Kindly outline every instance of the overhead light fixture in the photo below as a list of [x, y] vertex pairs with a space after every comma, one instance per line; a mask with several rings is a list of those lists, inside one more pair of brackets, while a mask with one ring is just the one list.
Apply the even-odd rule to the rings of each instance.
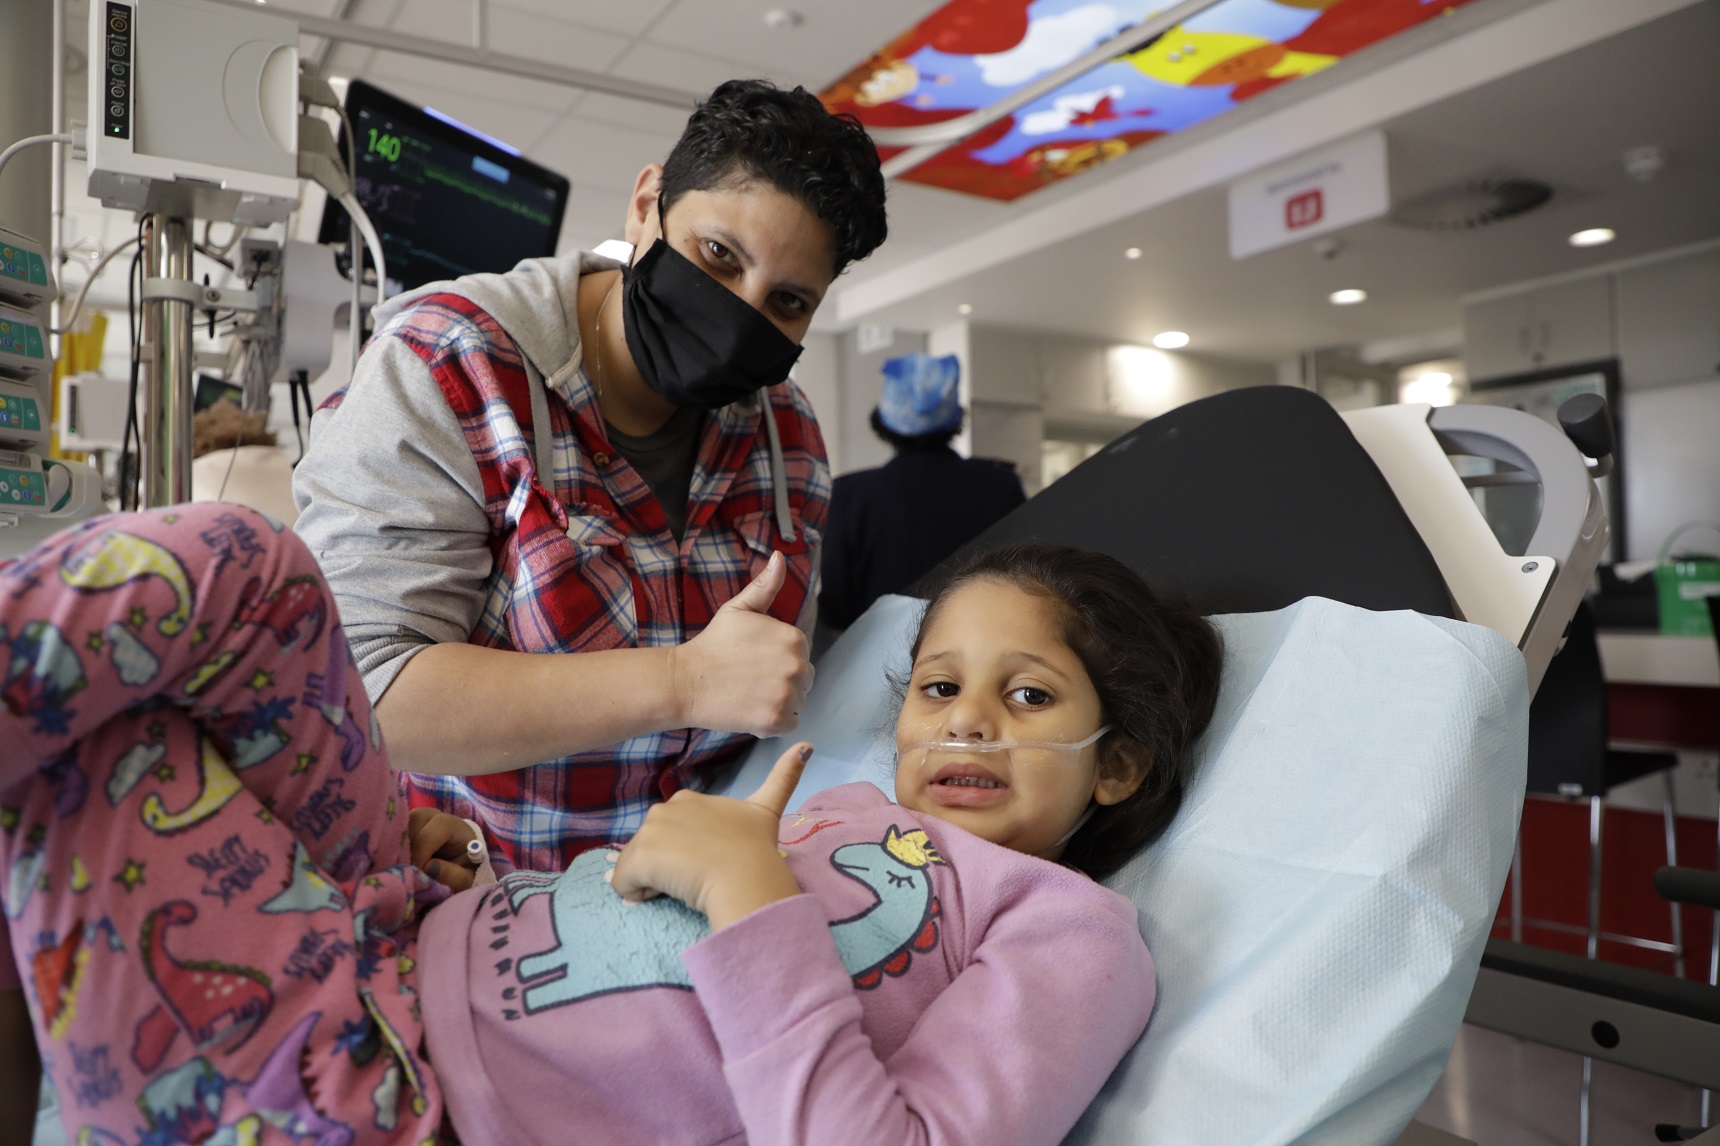
[[1143, 254], [1143, 250], [1138, 247], [1128, 247], [1124, 253], [1124, 258], [1131, 260], [1137, 260], [1141, 258]]
[[[1112, 346], [1107, 352], [1107, 387], [1110, 408], [1117, 413], [1140, 418], [1155, 417], [1178, 405], [1180, 375], [1187, 365], [1175, 357], [1138, 345]], [[1180, 396], [1185, 401], [1194, 395], [1185, 393]]]
[[786, 30], [798, 27], [804, 22], [805, 18], [803, 14], [794, 10], [783, 8], [774, 8], [763, 13], [763, 21], [768, 27], [778, 30]]
[[957, 306], [958, 313], [965, 316], [971, 314], [973, 310], [973, 308], [971, 304], [964, 303]]
[[1331, 304], [1341, 306], [1353, 305], [1365, 301], [1369, 295], [1365, 290], [1357, 288], [1347, 288], [1334, 291], [1328, 296]]
[[1154, 346], [1161, 349], [1171, 350], [1183, 348], [1189, 344], [1190, 337], [1187, 333], [1179, 331], [1166, 331], [1155, 335], [1152, 340]]
[[1590, 247], [1603, 245], [1612, 241], [1616, 238], [1616, 234], [1611, 228], [1597, 227], [1579, 231], [1570, 235], [1568, 241], [1574, 247]]
[[1446, 372], [1427, 372], [1416, 377], [1404, 385], [1401, 395], [1401, 401], [1411, 404], [1427, 404], [1433, 406], [1448, 406], [1454, 404], [1456, 399], [1452, 375]]

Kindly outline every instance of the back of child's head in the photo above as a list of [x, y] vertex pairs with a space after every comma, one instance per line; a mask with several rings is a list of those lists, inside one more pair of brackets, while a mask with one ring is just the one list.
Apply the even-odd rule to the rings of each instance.
[[1185, 603], [1159, 598], [1136, 571], [1104, 553], [1041, 542], [1018, 542], [971, 555], [940, 581], [929, 602], [911, 649], [914, 657], [942, 602], [967, 583], [982, 579], [1005, 583], [1055, 603], [1064, 641], [1081, 661], [1102, 704], [1102, 720], [1112, 728], [1097, 744], [1100, 774], [1125, 774], [1144, 766], [1145, 778], [1132, 795], [1113, 805], [1099, 805], [1066, 844], [1061, 861], [1099, 879], [1111, 874], [1170, 825], [1182, 801], [1193, 743], [1206, 728], [1215, 709], [1222, 664], [1222, 644], [1214, 626]]

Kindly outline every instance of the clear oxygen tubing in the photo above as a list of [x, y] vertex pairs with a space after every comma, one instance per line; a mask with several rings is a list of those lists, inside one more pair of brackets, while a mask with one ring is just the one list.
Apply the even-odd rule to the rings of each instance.
[[1098, 804], [1090, 802], [1076, 821], [1052, 846], [1056, 848], [1061, 848], [1088, 822], [1097, 810]]
[[[1016, 750], [1049, 751], [1070, 757], [1095, 743], [1114, 728], [1112, 724], [1105, 724], [1089, 736], [1077, 742], [1063, 742], [1024, 740], [977, 741], [952, 738], [919, 741], [909, 745], [898, 753], [898, 768], [915, 752], [921, 752], [920, 763], [924, 763], [932, 751], [943, 751], [984, 754]], [[1062, 847], [1087, 823], [1097, 809], [1095, 804], [1090, 803], [1073, 825], [1055, 843], [1052, 847]]]
[[916, 751], [943, 751], [984, 754], [1016, 750], [1034, 750], [1073, 754], [1094, 744], [1112, 729], [1114, 725], [1106, 724], [1087, 737], [1077, 742], [1065, 742], [1022, 740], [981, 741], [953, 738], [920, 741], [909, 744], [898, 752], [898, 766]]

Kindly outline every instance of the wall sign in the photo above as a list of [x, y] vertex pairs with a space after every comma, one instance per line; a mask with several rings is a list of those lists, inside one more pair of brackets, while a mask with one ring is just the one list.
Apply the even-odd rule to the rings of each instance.
[[1231, 258], [1238, 259], [1384, 215], [1390, 207], [1384, 134], [1376, 129], [1252, 174], [1233, 183], [1229, 190], [1229, 231]]

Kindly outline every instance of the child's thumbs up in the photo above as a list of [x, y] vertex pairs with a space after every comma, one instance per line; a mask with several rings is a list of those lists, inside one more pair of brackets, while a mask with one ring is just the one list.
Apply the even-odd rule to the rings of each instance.
[[768, 809], [773, 816], [779, 818], [784, 814], [803, 773], [805, 765], [814, 749], [810, 743], [801, 742], [792, 746], [780, 756], [759, 788], [748, 798], [750, 803]]

